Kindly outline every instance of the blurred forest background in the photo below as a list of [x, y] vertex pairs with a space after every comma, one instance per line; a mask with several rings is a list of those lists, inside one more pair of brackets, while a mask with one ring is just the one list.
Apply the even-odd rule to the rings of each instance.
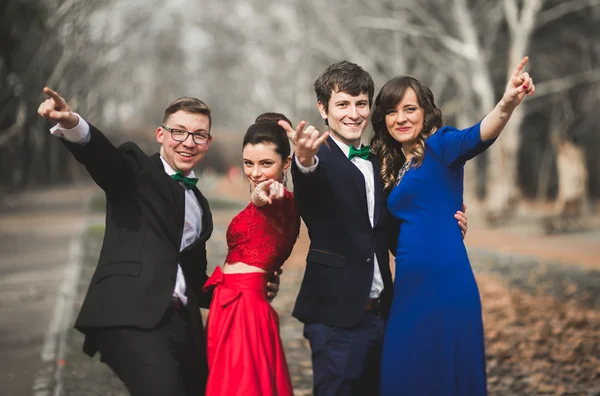
[[444, 123], [464, 127], [479, 121], [500, 99], [509, 74], [524, 55], [530, 55], [528, 70], [536, 81], [536, 94], [517, 110], [508, 126], [494, 147], [467, 167], [467, 193], [484, 199], [488, 221], [494, 222], [512, 212], [515, 204], [524, 198], [553, 203], [557, 213], [581, 215], [600, 194], [600, 0], [280, 0], [168, 0], [2, 0], [0, 8], [0, 192], [16, 191], [35, 185], [65, 183], [85, 177], [81, 169], [47, 131], [48, 125], [35, 114], [45, 85], [57, 89], [80, 114], [107, 133], [114, 142], [134, 139], [150, 153], [157, 149], [154, 133], [170, 100], [186, 95], [202, 98], [214, 109], [213, 145], [201, 168], [223, 173], [232, 165], [238, 165], [242, 134], [259, 112], [282, 111], [295, 122], [305, 119], [325, 129], [318, 115], [312, 83], [329, 64], [345, 59], [358, 63], [374, 76], [377, 91], [385, 81], [399, 74], [411, 74], [430, 85], [444, 114]]

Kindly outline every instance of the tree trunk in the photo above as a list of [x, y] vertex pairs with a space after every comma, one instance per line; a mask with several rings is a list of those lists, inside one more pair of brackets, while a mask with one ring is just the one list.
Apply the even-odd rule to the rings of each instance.
[[581, 148], [569, 141], [560, 141], [556, 146], [557, 157], [558, 189], [558, 194], [556, 204], [557, 215], [565, 217], [574, 218], [580, 217], [583, 213], [587, 195], [588, 172], [585, 162], [585, 153]]
[[[524, 117], [523, 104], [515, 109], [509, 122], [506, 126], [500, 137], [490, 152], [487, 170], [487, 176], [488, 188], [486, 196], [486, 217], [489, 223], [493, 223], [505, 219], [512, 213], [520, 195], [517, 178], [518, 152], [520, 141], [519, 133]], [[520, 8], [518, 0], [503, 0], [505, 14], [511, 37], [510, 42], [508, 69], [507, 77], [511, 75], [518, 62], [526, 55], [531, 39], [537, 15], [543, 4], [543, 0], [532, 0], [522, 3]]]
[[546, 233], [567, 232], [581, 228], [581, 221], [585, 212], [587, 200], [588, 171], [585, 162], [585, 154], [582, 148], [563, 138], [557, 138], [553, 140], [557, 156], [558, 195], [555, 204], [555, 214], [544, 221], [543, 226]]
[[514, 111], [511, 119], [498, 139], [489, 151], [487, 171], [486, 212], [486, 219], [491, 223], [495, 223], [509, 216], [513, 211], [520, 195], [517, 176], [518, 152], [520, 141], [519, 131], [524, 115], [522, 107], [518, 107]]

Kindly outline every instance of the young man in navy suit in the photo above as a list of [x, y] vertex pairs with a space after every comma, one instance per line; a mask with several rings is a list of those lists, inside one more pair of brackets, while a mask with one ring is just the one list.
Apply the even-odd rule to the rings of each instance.
[[314, 84], [319, 112], [330, 130], [322, 135], [312, 126], [306, 127], [302, 121], [294, 131], [289, 125], [281, 123], [295, 145], [292, 173], [297, 207], [307, 227], [311, 243], [308, 251], [306, 269], [294, 310], [293, 315], [305, 324], [304, 334], [311, 346], [315, 395], [377, 395], [379, 391], [379, 365], [386, 317], [391, 304], [392, 284], [388, 250], [394, 251], [398, 226], [386, 210], [386, 196], [379, 175], [381, 165], [379, 159], [361, 144], [361, 138], [369, 123], [375, 86], [371, 76], [358, 65], [343, 60], [327, 68], [317, 79]]

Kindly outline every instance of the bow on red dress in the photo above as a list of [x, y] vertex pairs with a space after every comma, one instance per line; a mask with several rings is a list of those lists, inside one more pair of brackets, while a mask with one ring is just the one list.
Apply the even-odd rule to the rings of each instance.
[[[227, 286], [224, 282], [224, 275], [220, 267], [216, 267], [211, 276], [204, 285], [202, 289], [204, 291], [208, 291], [212, 288], [217, 288], [215, 287], [220, 286], [218, 290], [218, 300], [215, 300], [223, 307], [227, 306], [236, 300], [242, 295], [242, 291], [238, 289], [233, 289]], [[213, 295], [213, 300], [217, 297]]]

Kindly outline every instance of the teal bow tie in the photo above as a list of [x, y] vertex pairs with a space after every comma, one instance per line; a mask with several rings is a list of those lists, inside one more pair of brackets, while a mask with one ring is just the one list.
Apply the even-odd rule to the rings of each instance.
[[370, 148], [368, 145], [364, 145], [359, 149], [354, 148], [354, 146], [350, 145], [350, 150], [348, 156], [350, 160], [354, 158], [355, 157], [359, 157], [365, 160], [367, 160], [370, 152]]
[[197, 183], [198, 182], [198, 178], [191, 178], [184, 176], [183, 175], [181, 171], [177, 171], [175, 174], [171, 175], [172, 178], [177, 181], [183, 183], [184, 187], [189, 190], [193, 188]]

